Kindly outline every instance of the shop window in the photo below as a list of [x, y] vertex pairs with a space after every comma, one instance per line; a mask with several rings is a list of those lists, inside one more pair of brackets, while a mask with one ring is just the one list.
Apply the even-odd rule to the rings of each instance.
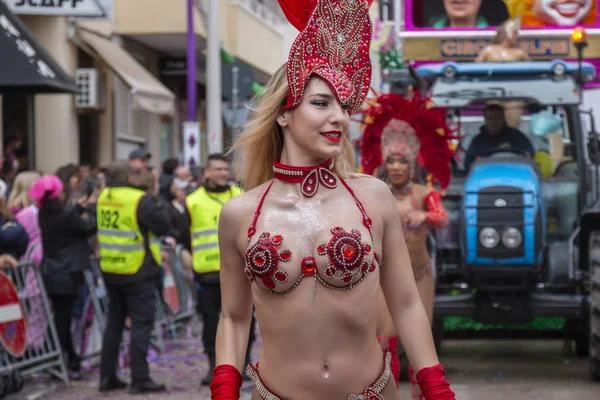
[[[19, 163], [19, 171], [27, 170], [33, 167], [33, 159], [30, 159], [30, 146], [33, 150], [34, 143], [30, 143], [30, 130], [34, 130], [33, 121], [33, 102], [28, 95], [8, 93], [3, 95], [2, 102], [2, 110], [3, 140], [4, 144], [12, 138], [20, 140], [20, 147], [15, 149], [14, 153]], [[10, 165], [6, 164], [1, 166], [1, 177], [5, 180], [10, 180], [14, 179], [14, 173], [11, 174]]]
[[381, 20], [385, 22], [393, 22], [395, 18], [394, 11], [394, 0], [380, 0], [379, 3], [379, 15]]

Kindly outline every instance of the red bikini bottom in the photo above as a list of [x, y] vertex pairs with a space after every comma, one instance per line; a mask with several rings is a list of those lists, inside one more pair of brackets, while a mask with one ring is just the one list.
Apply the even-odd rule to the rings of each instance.
[[[384, 366], [380, 375], [373, 384], [364, 389], [363, 393], [357, 394], [352, 393], [347, 396], [347, 400], [385, 400], [381, 394], [390, 379], [391, 373], [390, 367], [392, 356], [390, 351], [386, 350], [384, 353]], [[251, 364], [249, 364], [246, 371], [255, 383], [255, 388], [262, 399], [267, 400], [286, 400], [285, 398], [276, 394], [267, 387], [261, 379], [258, 370], [258, 363], [256, 367]]]

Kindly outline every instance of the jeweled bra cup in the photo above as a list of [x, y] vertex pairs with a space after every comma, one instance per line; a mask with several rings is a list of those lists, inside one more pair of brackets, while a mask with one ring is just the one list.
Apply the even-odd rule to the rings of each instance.
[[[261, 281], [264, 287], [259, 286], [268, 293], [277, 294], [287, 294], [296, 288], [304, 277], [313, 277], [326, 287], [335, 290], [350, 290], [363, 281], [368, 274], [374, 272], [379, 262], [378, 256], [374, 251], [374, 241], [371, 229], [372, 223], [363, 206], [354, 193], [344, 180], [339, 180], [352, 196], [363, 216], [363, 224], [369, 230], [370, 238], [370, 243], [364, 242], [360, 231], [354, 229], [349, 232], [340, 227], [336, 227], [331, 230], [333, 236], [327, 244], [319, 245], [316, 250], [317, 255], [326, 257], [326, 267], [324, 273], [327, 278], [340, 281], [341, 285], [334, 285], [325, 281], [317, 272], [315, 258], [311, 256], [304, 257], [301, 262], [301, 273], [297, 280], [288, 289], [281, 291], [275, 291], [277, 283], [283, 284], [288, 282], [289, 276], [287, 272], [280, 267], [280, 262], [289, 262], [293, 259], [291, 251], [283, 247], [284, 239], [281, 235], [272, 235], [268, 232], [262, 233], [257, 242], [248, 248], [245, 255], [246, 259], [245, 273], [250, 281]], [[248, 244], [256, 232], [256, 224], [266, 197], [272, 187], [273, 181], [268, 187], [262, 197], [257, 208], [252, 224], [248, 231]], [[374, 260], [369, 263], [365, 257], [374, 252]], [[338, 179], [333, 173], [328, 172], [328, 178]]]

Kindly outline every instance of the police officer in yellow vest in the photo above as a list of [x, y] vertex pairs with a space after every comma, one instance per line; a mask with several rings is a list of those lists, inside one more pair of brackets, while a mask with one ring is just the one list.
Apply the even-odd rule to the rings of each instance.
[[212, 370], [215, 366], [215, 348], [216, 334], [221, 308], [221, 293], [219, 276], [220, 264], [220, 257], [217, 231], [219, 218], [222, 207], [227, 201], [241, 193], [241, 188], [230, 184], [231, 170], [229, 159], [221, 154], [213, 154], [208, 157], [208, 161], [204, 173], [206, 179], [204, 185], [187, 196], [186, 202], [190, 220], [191, 246], [195, 279], [198, 285], [197, 310], [203, 319], [203, 331], [202, 336], [205, 352], [209, 358], [210, 366], [209, 372], [202, 382], [203, 386], [209, 384], [212, 379]]
[[109, 308], [101, 355], [100, 380], [99, 391], [104, 392], [125, 388], [127, 384], [119, 380], [116, 375], [117, 362], [124, 324], [127, 316], [131, 317], [131, 336], [130, 351], [132, 380], [130, 390], [132, 394], [166, 391], [166, 387], [151, 380], [146, 358], [154, 323], [155, 309], [155, 289], [160, 270], [161, 257], [159, 237], [168, 231], [169, 227], [166, 213], [151, 196], [141, 189], [133, 187], [128, 184], [141, 171], [132, 171], [126, 162], [114, 162], [106, 172], [107, 187], [100, 195], [97, 206], [98, 239], [100, 254], [100, 266], [103, 272], [109, 299]]

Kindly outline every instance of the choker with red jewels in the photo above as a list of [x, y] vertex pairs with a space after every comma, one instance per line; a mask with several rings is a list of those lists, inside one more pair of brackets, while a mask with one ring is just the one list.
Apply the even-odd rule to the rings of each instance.
[[330, 159], [323, 163], [315, 166], [303, 167], [291, 166], [275, 161], [273, 165], [274, 177], [279, 180], [291, 183], [301, 183], [301, 193], [307, 197], [311, 197], [316, 193], [320, 183], [327, 188], [332, 189], [337, 188], [338, 180], [333, 171], [334, 161]]

